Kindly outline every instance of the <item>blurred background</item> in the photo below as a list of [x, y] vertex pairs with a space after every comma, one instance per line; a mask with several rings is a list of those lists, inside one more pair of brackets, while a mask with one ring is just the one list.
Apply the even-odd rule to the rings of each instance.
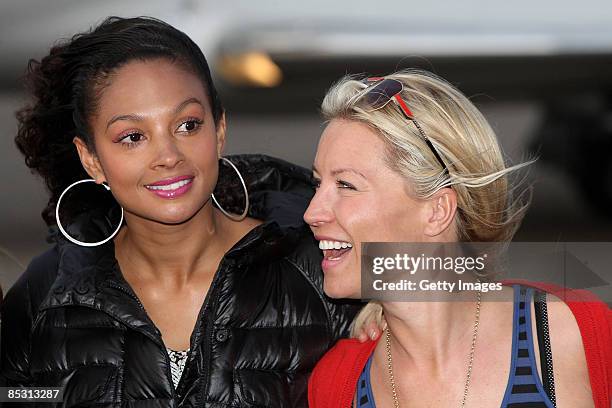
[[[7, 289], [34, 255], [46, 249], [47, 228], [39, 215], [47, 199], [41, 180], [29, 173], [13, 142], [16, 128], [14, 113], [27, 99], [19, 82], [29, 59], [45, 56], [53, 42], [87, 29], [111, 15], [127, 16], [148, 15], [163, 19], [190, 35], [202, 48], [212, 68], [228, 114], [228, 153], [267, 153], [310, 168], [322, 126], [317, 109], [327, 88], [345, 73], [385, 74], [400, 68], [419, 67], [434, 71], [460, 88], [481, 109], [495, 129], [511, 163], [536, 155], [540, 158], [529, 174], [535, 184], [532, 207], [516, 239], [520, 241], [612, 241], [612, 3], [608, 0], [585, 0], [564, 4], [558, 0], [420, 2], [400, 0], [373, 3], [343, 0], [299, 2], [295, 1], [179, 0], [175, 1], [3, 0], [0, 5], [0, 284]], [[611, 281], [609, 268], [595, 271], [602, 278]]]

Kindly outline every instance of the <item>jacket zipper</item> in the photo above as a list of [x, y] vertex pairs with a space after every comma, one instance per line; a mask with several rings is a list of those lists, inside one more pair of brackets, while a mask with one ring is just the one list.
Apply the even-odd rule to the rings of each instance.
[[198, 316], [198, 324], [202, 322], [205, 332], [203, 336], [195, 336], [191, 345], [189, 360], [193, 358], [191, 351], [201, 338], [207, 340], [202, 347], [204, 352], [203, 361], [203, 376], [201, 380], [201, 388], [198, 399], [196, 397], [196, 406], [203, 406], [210, 373], [210, 362], [211, 356], [210, 350], [213, 339], [213, 331], [214, 321], [208, 321], [209, 316], [205, 322], [201, 320], [206, 311], [207, 312], [211, 304], [215, 304], [218, 300], [219, 295], [216, 290], [217, 285], [221, 278], [221, 274], [229, 267], [234, 264], [234, 260], [230, 262], [224, 257], [220, 263], [217, 272], [216, 272], [202, 307]]
[[[159, 345], [162, 349], [163, 354], [165, 359], [166, 377], [169, 382], [171, 394], [173, 405], [176, 400], [176, 394], [173, 383], [172, 378], [170, 366], [170, 359], [164, 345], [161, 333], [158, 329], [153, 322], [151, 322], [153, 327], [155, 327], [156, 332], [160, 338], [156, 338], [145, 331], [137, 330], [144, 334]], [[126, 294], [137, 302], [144, 314], [150, 320], [143, 305], [137, 296], [130, 291], [121, 286], [116, 284], [112, 282], [108, 282], [108, 286], [119, 290]]]
[[[235, 248], [245, 239], [242, 250], [255, 240], [251, 236], [256, 230], [260, 239], [262, 228], [267, 224], [263, 224], [256, 227], [248, 233], [231, 249], [222, 258], [217, 271], [214, 277], [197, 320], [198, 324], [201, 320], [201, 317], [209, 307], [212, 302], [213, 306], [218, 300], [219, 295], [215, 290], [220, 278], [221, 274], [228, 269], [237, 265], [236, 259], [228, 259], [228, 256], [239, 249]], [[207, 342], [203, 345], [204, 351], [204, 356], [203, 361], [204, 365], [203, 370], [202, 384], [198, 399], [196, 399], [196, 406], [200, 407], [204, 405], [205, 396], [210, 376], [211, 345], [213, 341], [213, 330], [214, 322], [208, 322], [208, 324], [205, 323], [205, 333], [203, 337]], [[198, 342], [199, 338], [194, 338], [194, 344]], [[246, 240], [248, 236], [250, 241]]]
[[[223, 256], [216, 271], [202, 306], [197, 317], [196, 327], [200, 333], [202, 328], [197, 325], [203, 325], [205, 332], [203, 336], [196, 335], [190, 341], [190, 349], [188, 355], [186, 366], [191, 372], [196, 350], [195, 345], [199, 343], [203, 337], [206, 341], [202, 347], [204, 352], [203, 357], [203, 375], [201, 380], [201, 388], [199, 395], [196, 399], [196, 406], [203, 406], [203, 403], [210, 375], [210, 358], [211, 360], [210, 346], [213, 341], [213, 330], [214, 322], [202, 321], [204, 315], [209, 309], [211, 304], [215, 304], [218, 300], [219, 295], [216, 292], [216, 287], [221, 279], [221, 275], [229, 268], [236, 265], [236, 260], [227, 256], [236, 251], [240, 243], [256, 231], [261, 234], [260, 230], [263, 224], [256, 227], [248, 233]], [[183, 372], [176, 389], [176, 393], [183, 399], [182, 391], [184, 387], [185, 372]], [[248, 245], [248, 240], [243, 246]], [[254, 238], [250, 238], [251, 242]], [[192, 374], [188, 371], [187, 374]]]
[[[203, 337], [209, 341], [203, 345], [204, 351], [204, 375], [202, 379], [202, 389], [200, 393], [200, 402], [203, 401], [205, 392], [209, 378], [210, 370], [210, 344], [212, 344], [213, 336], [212, 324], [205, 322], [202, 323], [202, 317], [209, 308], [210, 304], [214, 304], [217, 300], [218, 296], [215, 292], [221, 273], [229, 267], [234, 264], [233, 260], [229, 261], [224, 257], [221, 261], [214, 277], [196, 321], [196, 325], [200, 324], [204, 324], [205, 333]], [[179, 391], [182, 391], [185, 376], [181, 374], [181, 378], [175, 390], [172, 380], [169, 357], [165, 349], [163, 351], [166, 363], [166, 373], [171, 385], [171, 392], [172, 398], [176, 401], [178, 396], [183, 397]], [[121, 286], [110, 282], [109, 286], [113, 287], [125, 293], [136, 301], [147, 317], [146, 311], [142, 303], [135, 294]], [[195, 356], [195, 346], [203, 336], [195, 336], [190, 343], [190, 348], [187, 361], [191, 369], [192, 362]], [[159, 339], [149, 335], [149, 333], [143, 332], [145, 335], [164, 347], [161, 338], [161, 334], [155, 325], [153, 324], [159, 336]], [[210, 300], [213, 295], [215, 300]]]

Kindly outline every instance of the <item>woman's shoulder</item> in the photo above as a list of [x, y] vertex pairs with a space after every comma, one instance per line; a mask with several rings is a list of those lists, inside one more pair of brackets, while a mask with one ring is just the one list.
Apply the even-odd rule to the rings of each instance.
[[588, 358], [588, 353], [595, 352], [606, 353], [607, 361], [612, 365], [612, 326], [612, 310], [592, 292], [586, 290], [566, 288], [554, 284], [535, 282], [520, 282], [522, 285], [532, 287], [547, 293], [547, 307], [550, 324], [559, 328], [568, 341], [572, 339], [578, 344], [582, 342]]
[[379, 340], [369, 340], [365, 342], [361, 342], [357, 339], [349, 338], [351, 339], [342, 339], [336, 342], [336, 343], [324, 356], [317, 364], [315, 370], [332, 369], [330, 370], [338, 369], [345, 366], [352, 366], [359, 363], [362, 358], [365, 363], [374, 350]]
[[[592, 397], [596, 407], [610, 406], [612, 395], [610, 387], [610, 378], [612, 378], [612, 313], [605, 303], [601, 302], [594, 294], [584, 290], [570, 290], [560, 291], [553, 289], [547, 297], [548, 320], [550, 333], [550, 339], [555, 369], [562, 373], [569, 373], [566, 390], [566, 398], [570, 398], [584, 391], [585, 386], [578, 382], [579, 378], [588, 378]], [[559, 398], [563, 396], [559, 389]]]
[[286, 257], [310, 275], [319, 277], [323, 274], [320, 266], [322, 258], [322, 251], [319, 249], [318, 244], [309, 228], [305, 224], [286, 227], [281, 227], [282, 231], [279, 236], [279, 240], [283, 243], [281, 245], [287, 247]]
[[[612, 310], [594, 294], [586, 290], [565, 288], [550, 283], [528, 282], [521, 281], [521, 285], [535, 288], [547, 293], [547, 305], [548, 323], [555, 371], [562, 373], [571, 373], [572, 380], [565, 382], [573, 386], [576, 378], [588, 376], [592, 395], [597, 406], [609, 406], [612, 393], [609, 388], [609, 380], [612, 376]], [[574, 392], [580, 392], [582, 388], [578, 387]]]
[[[354, 394], [354, 390], [358, 379], [368, 359], [379, 341], [369, 341], [362, 343], [355, 339], [341, 339], [330, 349], [316, 365], [309, 381], [309, 402], [311, 407], [328, 407], [331, 400], [339, 403], [334, 406], [348, 406]], [[348, 400], [348, 405], [343, 403], [343, 398]]]
[[588, 290], [568, 288], [549, 283], [525, 281], [523, 280], [515, 280], [511, 281], [504, 281], [504, 285], [518, 284], [534, 288], [547, 293], [548, 295], [549, 314], [558, 315], [563, 319], [567, 319], [571, 318], [575, 319], [581, 330], [593, 328], [593, 323], [597, 323], [597, 329], [608, 329], [608, 336], [612, 327], [612, 312], [608, 306], [598, 298], [598, 296]]

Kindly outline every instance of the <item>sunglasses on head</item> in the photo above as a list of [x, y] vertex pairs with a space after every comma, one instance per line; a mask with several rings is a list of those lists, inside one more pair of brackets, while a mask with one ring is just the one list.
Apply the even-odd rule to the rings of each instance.
[[442, 159], [440, 155], [425, 133], [409, 108], [405, 101], [401, 96], [403, 89], [403, 83], [395, 79], [380, 77], [371, 77], [361, 81], [368, 86], [363, 92], [361, 97], [374, 110], [378, 110], [384, 108], [389, 102], [393, 101], [405, 118], [414, 124], [422, 138], [426, 143], [444, 170], [445, 174], [449, 174], [448, 168]]

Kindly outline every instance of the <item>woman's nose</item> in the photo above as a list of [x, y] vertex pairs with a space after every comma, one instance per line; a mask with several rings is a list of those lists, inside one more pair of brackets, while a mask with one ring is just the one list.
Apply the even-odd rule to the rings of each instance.
[[333, 221], [333, 215], [331, 197], [328, 196], [322, 188], [319, 188], [313, 197], [304, 215], [304, 221], [312, 227], [317, 227], [323, 224]]
[[184, 160], [185, 157], [176, 139], [170, 135], [157, 138], [157, 143], [156, 156], [153, 163], [153, 167], [163, 167], [172, 168]]

